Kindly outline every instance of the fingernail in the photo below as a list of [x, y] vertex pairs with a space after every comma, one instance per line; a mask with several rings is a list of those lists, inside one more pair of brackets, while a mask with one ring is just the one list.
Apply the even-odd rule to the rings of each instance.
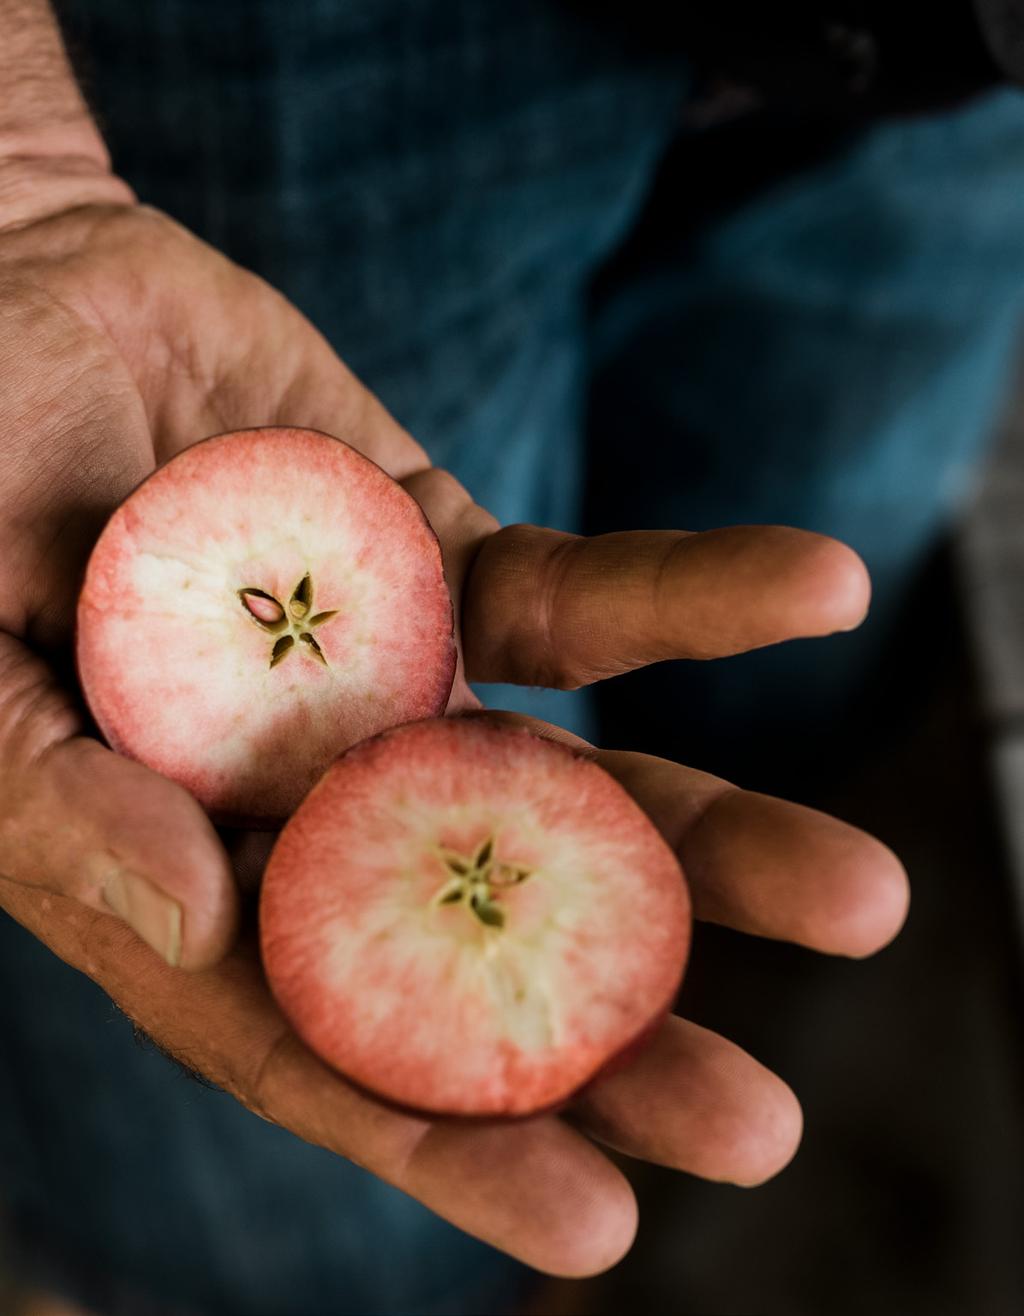
[[173, 967], [180, 965], [182, 942], [182, 910], [180, 905], [140, 875], [122, 869], [107, 875], [103, 889], [104, 902], [129, 925], [138, 935]]

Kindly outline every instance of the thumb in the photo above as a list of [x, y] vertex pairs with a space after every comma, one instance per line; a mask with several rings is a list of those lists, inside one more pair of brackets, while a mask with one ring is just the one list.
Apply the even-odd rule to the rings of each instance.
[[15, 882], [74, 898], [90, 908], [119, 917], [170, 964], [198, 970], [216, 963], [233, 943], [237, 924], [237, 893], [230, 863], [213, 827], [197, 802], [181, 787], [81, 734], [77, 712], [45, 663], [12, 636], [0, 635], [0, 874]]

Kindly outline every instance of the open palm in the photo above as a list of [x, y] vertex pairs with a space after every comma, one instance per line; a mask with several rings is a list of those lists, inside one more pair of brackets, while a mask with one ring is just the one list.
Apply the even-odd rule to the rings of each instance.
[[[612, 1264], [629, 1245], [636, 1224], [633, 1193], [601, 1145], [715, 1179], [754, 1184], [784, 1165], [799, 1141], [800, 1109], [786, 1085], [729, 1042], [676, 1017], [628, 1067], [595, 1083], [568, 1111], [511, 1124], [434, 1121], [388, 1110], [324, 1066], [289, 1029], [267, 990], [249, 926], [239, 936], [242, 878], [258, 867], [259, 840], [236, 837], [229, 852], [199, 807], [180, 787], [109, 751], [88, 735], [64, 671], [81, 571], [92, 540], [115, 505], [157, 465], [211, 432], [263, 424], [310, 426], [341, 436], [379, 463], [419, 500], [440, 536], [460, 622], [461, 664], [450, 712], [475, 708], [466, 678], [573, 687], [667, 657], [707, 658], [856, 625], [867, 605], [867, 580], [856, 556], [831, 540], [781, 528], [741, 528], [700, 535], [638, 532], [589, 540], [528, 526], [500, 529], [355, 380], [309, 323], [279, 295], [153, 211], [118, 204], [82, 207], [0, 234], [0, 281], [3, 285], [0, 491], [0, 905], [68, 962], [90, 975], [158, 1043], [261, 1115], [366, 1167], [465, 1229], [543, 1270], [582, 1275]], [[834, 820], [643, 754], [594, 753], [637, 799], [677, 851], [690, 883], [697, 917], [841, 954], [866, 955], [894, 935], [907, 907], [903, 871], [883, 845]], [[135, 912], [135, 924], [178, 968], [171, 967], [109, 910], [105, 890], [138, 876], [164, 897]], [[158, 917], [168, 907], [179, 911], [173, 938]]]

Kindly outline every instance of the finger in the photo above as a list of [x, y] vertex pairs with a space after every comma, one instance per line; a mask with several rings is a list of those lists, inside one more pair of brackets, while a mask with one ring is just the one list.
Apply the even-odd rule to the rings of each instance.
[[651, 1042], [621, 1069], [592, 1083], [573, 1107], [573, 1119], [592, 1136], [625, 1154], [717, 1181], [753, 1187], [779, 1172], [794, 1156], [802, 1134], [802, 1115], [797, 1099], [785, 1083], [734, 1044], [695, 1024], [673, 1016], [667, 1019]]
[[77, 715], [44, 663], [13, 638], [0, 636], [0, 873], [17, 882], [69, 897], [92, 909], [115, 913], [170, 964], [195, 970], [215, 962], [227, 951], [236, 931], [237, 897], [228, 859], [202, 809], [183, 788], [81, 736]]
[[520, 1122], [437, 1122], [388, 1108], [346, 1082], [312, 1055], [287, 1027], [266, 986], [254, 944], [241, 945], [214, 969], [191, 975], [176, 974], [153, 960], [117, 923], [58, 896], [42, 911], [39, 893], [0, 881], [0, 903], [67, 961], [88, 971], [134, 1022], [166, 1050], [270, 1120], [357, 1163], [415, 1197], [455, 1225], [539, 1269], [566, 1275], [591, 1274], [615, 1263], [629, 1247], [636, 1229], [636, 1202], [623, 1176], [588, 1140], [551, 1115]]
[[690, 886], [696, 917], [752, 934], [788, 941], [829, 953], [860, 957], [874, 953], [894, 938], [906, 920], [910, 889], [901, 863], [886, 845], [857, 828], [811, 808], [740, 789], [707, 774], [647, 755], [609, 751], [599, 753], [596, 759], [624, 785], [675, 848]]
[[464, 613], [467, 670], [470, 679], [573, 688], [664, 659], [724, 656], [793, 638], [825, 635], [858, 626], [866, 611], [870, 591], [866, 569], [853, 551], [834, 540], [808, 532], [773, 526], [736, 527], [699, 534], [636, 531], [584, 539], [528, 525], [503, 528], [480, 547], [465, 590]]
[[454, 597], [458, 600], [473, 560], [481, 546], [499, 528], [496, 519], [472, 500], [465, 488], [449, 473], [440, 468], [432, 467], [414, 473], [402, 481], [404, 487], [416, 499], [439, 539], [443, 552], [445, 572]]
[[347, 1085], [295, 1041], [277, 1049], [261, 1084], [265, 1105], [277, 1120], [311, 1140], [349, 1157], [414, 1197], [453, 1224], [541, 1271], [566, 1276], [584, 1276], [606, 1269], [624, 1256], [636, 1234], [637, 1210], [631, 1188], [618, 1170], [586, 1139], [552, 1114], [521, 1121], [430, 1121], [388, 1110]]
[[902, 864], [888, 847], [861, 830], [819, 811], [761, 794], [744, 791], [714, 776], [655, 757], [631, 752], [596, 750], [563, 730], [521, 715], [488, 712], [485, 716], [520, 725], [586, 753], [615, 777], [642, 807], [678, 855], [691, 893], [695, 917], [750, 934], [793, 942], [826, 953], [860, 957], [874, 953], [894, 938], [906, 920], [910, 888]]
[[[496, 519], [474, 502], [462, 485], [446, 471], [434, 467], [410, 475], [402, 482], [407, 491], [417, 500], [440, 541], [446, 579], [452, 596], [456, 637], [462, 637], [461, 604], [463, 588], [474, 558], [483, 542], [499, 528]], [[480, 700], [472, 693], [465, 676], [462, 642], [458, 646], [457, 670], [448, 707], [448, 712], [459, 712], [480, 707]]]

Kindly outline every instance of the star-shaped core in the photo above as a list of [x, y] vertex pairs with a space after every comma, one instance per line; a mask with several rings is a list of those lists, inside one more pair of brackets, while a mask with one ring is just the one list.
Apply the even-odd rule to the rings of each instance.
[[277, 637], [270, 654], [269, 666], [272, 668], [285, 659], [299, 642], [313, 658], [327, 666], [327, 659], [311, 631], [337, 614], [335, 609], [312, 614], [313, 586], [311, 576], [308, 572], [296, 587], [285, 606], [271, 594], [255, 587], [247, 587], [238, 591], [238, 596], [249, 617], [266, 632]]
[[434, 905], [464, 904], [486, 927], [501, 928], [505, 925], [505, 912], [494, 898], [494, 893], [505, 887], [519, 884], [531, 876], [531, 870], [525, 867], [497, 862], [494, 853], [494, 838], [492, 834], [482, 842], [472, 858], [443, 848], [438, 853], [448, 872], [448, 879], [434, 898]]

